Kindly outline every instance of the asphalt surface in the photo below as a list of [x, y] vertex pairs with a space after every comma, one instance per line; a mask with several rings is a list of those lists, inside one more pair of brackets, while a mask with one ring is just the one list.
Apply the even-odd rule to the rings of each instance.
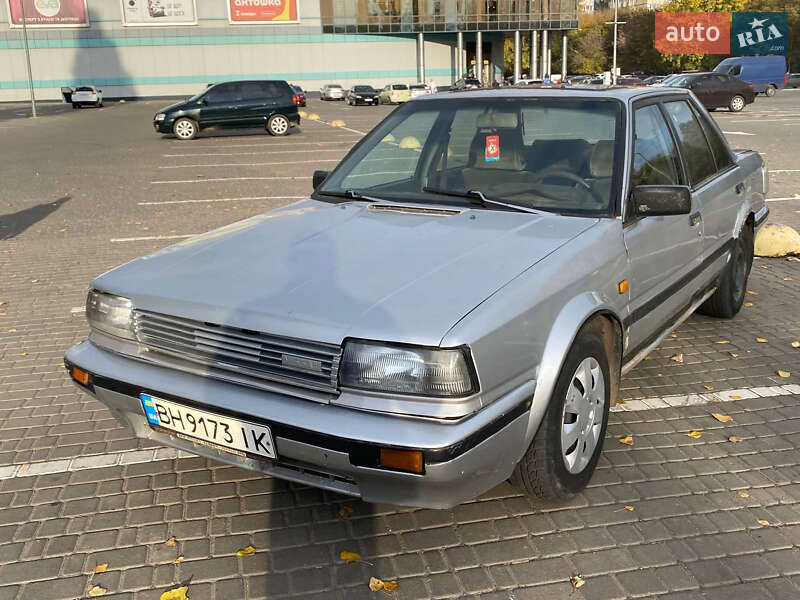
[[[503, 484], [476, 501], [445, 511], [401, 509], [367, 504], [195, 458], [179, 457], [132, 438], [99, 403], [76, 390], [62, 371], [63, 351], [87, 335], [82, 309], [89, 280], [105, 270], [178, 240], [283, 205], [310, 193], [312, 170], [331, 168], [391, 107], [354, 107], [311, 100], [306, 111], [320, 114], [283, 139], [259, 131], [213, 132], [187, 143], [154, 133], [151, 118], [164, 101], [106, 103], [106, 108], [74, 110], [58, 103], [42, 107], [42, 118], [29, 119], [24, 104], [0, 105], [0, 148], [4, 174], [0, 195], [0, 600], [80, 598], [97, 584], [112, 598], [158, 598], [163, 591], [188, 581], [190, 598], [370, 598], [369, 576], [398, 581], [399, 589], [378, 596], [417, 598], [481, 596], [488, 598], [800, 598], [800, 351], [790, 344], [799, 339], [800, 263], [779, 259], [756, 260], [749, 284], [748, 306], [731, 322], [693, 316], [622, 381], [622, 409], [611, 416], [605, 450], [591, 486], [567, 507], [539, 506]], [[800, 225], [800, 89], [757, 100], [741, 114], [713, 113], [733, 145], [762, 151], [771, 171], [770, 222]], [[361, 553], [364, 562], [345, 564], [338, 556], [343, 549]], [[710, 417], [713, 411], [734, 417], [725, 424]], [[254, 556], [236, 556], [247, 544], [257, 548]], [[569, 579], [577, 574], [586, 582], [576, 590]], [[107, 572], [93, 574], [93, 566], [106, 563]], [[632, 434], [633, 447], [617, 442]], [[700, 430], [699, 440], [685, 434]], [[683, 364], [670, 358], [683, 353]]]

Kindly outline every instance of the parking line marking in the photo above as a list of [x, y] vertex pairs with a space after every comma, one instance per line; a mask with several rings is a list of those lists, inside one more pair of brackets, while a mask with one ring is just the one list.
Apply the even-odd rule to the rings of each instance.
[[137, 204], [141, 206], [152, 205], [188, 204], [195, 203], [229, 202], [241, 201], [260, 200], [286, 199], [290, 200], [305, 199], [309, 196], [255, 196], [253, 197], [216, 198], [208, 199], [171, 200], [165, 201], [156, 201], [138, 202]]
[[769, 173], [787, 173], [800, 172], [800, 169], [776, 169], [772, 170], [769, 170]]
[[800, 195], [796, 195], [796, 196], [789, 197], [769, 198], [764, 201], [768, 202], [781, 201], [792, 200], [796, 200], [800, 199]]
[[[346, 144], [355, 141], [346, 139], [344, 140], [308, 142], [286, 143], [279, 145], [276, 143], [264, 143], [242, 144], [229, 144], [231, 145], [221, 144], [212, 146], [208, 145], [209, 148], [231, 148], [268, 147], [278, 147], [283, 148], [289, 146], [314, 146], [342, 144]], [[202, 155], [207, 155], [204, 153], [194, 153], [190, 154], [166, 154], [162, 156], [169, 157], [191, 156]]]
[[342, 126], [343, 127], [335, 127], [329, 122], [319, 119], [309, 121], [312, 122], [324, 124], [332, 128], [337, 129], [344, 130], [362, 135], [366, 135], [366, 132]]
[[685, 406], [694, 406], [717, 402], [724, 402], [747, 399], [785, 395], [800, 395], [800, 384], [789, 384], [781, 386], [764, 386], [705, 393], [647, 398], [635, 400], [627, 400], [610, 408], [610, 412], [626, 412]]
[[[310, 160], [305, 160], [301, 161], [262, 162], [258, 163], [223, 163], [201, 164], [173, 165], [164, 165], [157, 167], [161, 169], [198, 168], [219, 167], [242, 167], [265, 166], [291, 165], [308, 164]], [[314, 163], [327, 162], [340, 162], [341, 159], [314, 159]]]
[[120, 242], [143, 241], [160, 240], [181, 239], [193, 237], [199, 234], [185, 234], [183, 235], [155, 236], [127, 237], [129, 238], [113, 238], [108, 241], [112, 242]]
[[166, 158], [220, 156], [243, 156], [267, 154], [287, 154], [317, 152], [345, 152], [347, 148], [318, 148], [311, 150], [277, 150], [261, 151], [239, 152], [202, 153], [182, 154], [165, 154], [161, 156]]
[[246, 176], [242, 177], [214, 178], [200, 178], [188, 180], [176, 180], [152, 181], [149, 183], [153, 185], [166, 184], [199, 183], [210, 182], [234, 181], [247, 180], [291, 180], [312, 179], [312, 176]]

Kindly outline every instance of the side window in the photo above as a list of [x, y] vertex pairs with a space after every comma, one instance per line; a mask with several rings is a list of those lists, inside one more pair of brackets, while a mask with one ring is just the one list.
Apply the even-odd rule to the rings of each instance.
[[245, 100], [251, 100], [265, 97], [265, 90], [260, 83], [244, 83], [240, 85], [241, 97]]
[[684, 185], [678, 152], [666, 122], [657, 105], [649, 105], [644, 107], [636, 109], [634, 116], [634, 142], [631, 184], [634, 187], [638, 185]]
[[239, 95], [238, 91], [239, 85], [234, 83], [228, 83], [215, 86], [207, 93], [206, 98], [209, 103], [223, 103], [237, 100]]
[[740, 65], [735, 65], [735, 66], [731, 68], [728, 74], [732, 76], [737, 77], [741, 74], [742, 70], [742, 66]]
[[711, 148], [716, 164], [716, 171], [722, 171], [734, 164], [734, 161], [727, 142], [718, 130], [708, 118], [701, 114], [695, 113], [701, 124]]
[[716, 171], [716, 165], [713, 156], [700, 125], [686, 100], [666, 102], [664, 106], [676, 130], [680, 145], [688, 166], [691, 184], [695, 185], [712, 176]]
[[265, 97], [270, 98], [277, 98], [284, 94], [284, 93], [289, 94], [289, 92], [284, 89], [283, 86], [275, 82], [271, 82], [261, 82], [261, 86], [263, 89], [263, 93]]

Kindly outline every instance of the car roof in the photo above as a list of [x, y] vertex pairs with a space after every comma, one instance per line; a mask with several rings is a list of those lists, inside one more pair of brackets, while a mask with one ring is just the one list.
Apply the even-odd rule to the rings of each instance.
[[482, 89], [451, 92], [443, 96], [439, 94], [422, 97], [419, 101], [436, 101], [442, 99], [511, 98], [580, 98], [615, 99], [627, 103], [631, 102], [636, 99], [669, 94], [679, 94], [688, 95], [689, 91], [682, 88], [663, 88], [616, 86], [598, 86], [594, 87], [583, 86], [573, 88], [569, 87], [557, 89], [549, 88], [541, 88], [511, 87], [492, 89]]

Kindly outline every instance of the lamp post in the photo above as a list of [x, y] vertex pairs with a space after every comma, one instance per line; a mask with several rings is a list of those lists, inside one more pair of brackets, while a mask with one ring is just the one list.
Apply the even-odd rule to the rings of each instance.
[[610, 22], [606, 22], [606, 24], [614, 24], [613, 41], [613, 48], [612, 71], [611, 75], [612, 81], [612, 85], [615, 85], [617, 80], [617, 48], [618, 26], [619, 24], [623, 24], [627, 23], [618, 21], [618, 0], [614, 0], [614, 21]]
[[36, 104], [35, 99], [31, 65], [28, 38], [27, 33], [26, 18], [24, 6], [24, 0], [19, 0], [20, 4], [22, 24], [24, 45], [26, 57], [26, 61], [30, 94], [31, 101], [32, 115], [33, 119], [37, 117]]

